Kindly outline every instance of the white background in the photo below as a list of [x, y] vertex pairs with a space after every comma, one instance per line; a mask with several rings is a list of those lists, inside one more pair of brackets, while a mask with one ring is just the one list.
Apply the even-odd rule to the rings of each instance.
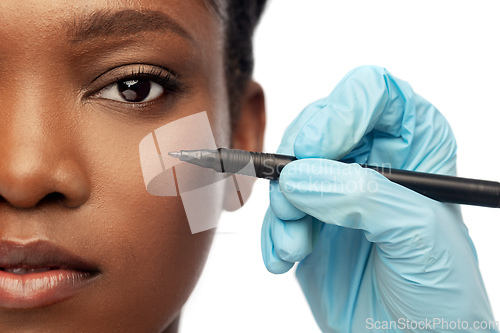
[[[266, 90], [268, 117], [265, 149], [271, 153], [276, 150], [286, 127], [307, 104], [327, 95], [348, 71], [360, 65], [377, 65], [385, 67], [394, 75], [409, 82], [415, 91], [435, 105], [445, 116], [453, 128], [458, 144], [458, 176], [500, 181], [499, 133], [500, 91], [500, 3], [496, 1], [382, 1], [273, 0], [269, 4], [255, 35], [255, 77]], [[259, 180], [248, 203], [238, 212], [224, 214], [205, 270], [183, 313], [181, 333], [213, 332], [320, 332], [299, 287], [293, 271], [283, 275], [272, 275], [263, 266], [260, 247], [260, 229], [268, 201], [268, 181]], [[464, 218], [477, 249], [480, 266], [496, 319], [500, 321], [500, 240], [500, 209], [462, 206]]]

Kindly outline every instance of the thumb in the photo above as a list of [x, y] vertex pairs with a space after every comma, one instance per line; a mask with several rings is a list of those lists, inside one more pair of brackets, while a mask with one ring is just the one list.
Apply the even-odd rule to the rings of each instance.
[[453, 233], [461, 234], [460, 223], [449, 223], [446, 213], [450, 207], [426, 197], [390, 181], [376, 171], [363, 168], [357, 164], [347, 164], [336, 161], [323, 159], [302, 159], [288, 164], [283, 170], [280, 177], [280, 186], [282, 193], [289, 202], [297, 208], [323, 222], [343, 227], [363, 230], [367, 239], [371, 242], [376, 243], [381, 251], [380, 255], [392, 259], [397, 258], [413, 260], [420, 260], [430, 255], [434, 258], [447, 250], [446, 238], [453, 237]]

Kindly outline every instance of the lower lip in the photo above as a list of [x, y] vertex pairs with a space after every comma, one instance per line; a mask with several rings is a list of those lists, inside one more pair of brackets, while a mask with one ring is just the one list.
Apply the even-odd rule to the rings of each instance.
[[9, 308], [32, 308], [46, 306], [66, 299], [72, 296], [85, 286], [92, 281], [96, 274], [64, 269], [56, 269], [40, 273], [30, 273], [22, 275], [18, 275], [0, 270], [0, 307]]

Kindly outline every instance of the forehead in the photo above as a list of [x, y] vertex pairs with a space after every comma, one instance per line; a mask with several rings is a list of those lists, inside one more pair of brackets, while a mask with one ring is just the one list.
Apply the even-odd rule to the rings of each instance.
[[193, 41], [198, 41], [220, 38], [220, 26], [222, 25], [211, 0], [134, 0], [122, 1], [100, 0], [22, 0], [1, 0], [0, 5], [0, 31], [5, 36], [18, 37], [26, 43], [47, 39], [44, 42], [49, 42], [50, 38], [67, 39], [83, 38], [90, 33], [95, 35], [104, 30], [111, 34], [118, 35], [138, 33], [142, 31], [155, 31], [167, 33], [175, 33]]

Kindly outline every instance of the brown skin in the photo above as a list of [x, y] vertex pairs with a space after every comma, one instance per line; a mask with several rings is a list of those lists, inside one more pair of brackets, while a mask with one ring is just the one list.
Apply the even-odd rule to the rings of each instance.
[[[88, 1], [1, 0], [0, 5], [0, 74], [2, 78], [0, 124], [0, 239], [22, 242], [38, 239], [48, 240], [98, 265], [101, 274], [90, 284], [69, 299], [43, 307], [23, 310], [0, 308], [0, 332], [177, 332], [180, 311], [199, 278], [210, 248], [214, 231], [191, 234], [180, 197], [153, 197], [145, 190], [137, 147], [142, 138], [155, 129], [171, 121], [201, 111], [207, 111], [218, 145], [257, 151], [262, 149], [265, 118], [263, 91], [257, 83], [250, 82], [242, 98], [242, 115], [236, 129], [231, 133], [224, 74], [222, 22], [201, 0]], [[91, 11], [102, 9], [114, 11], [125, 9], [155, 10], [170, 15], [191, 37], [191, 41], [174, 32], [146, 31], [126, 36], [111, 36], [83, 41], [72, 41], [67, 31], [68, 22], [78, 21]], [[158, 99], [139, 107], [98, 97], [97, 92], [119, 78], [113, 68], [120, 67], [123, 73], [137, 72], [139, 64], [161, 66], [174, 72], [183, 86], [178, 92], [165, 91]], [[211, 200], [222, 208], [223, 193], [216, 193]]]

